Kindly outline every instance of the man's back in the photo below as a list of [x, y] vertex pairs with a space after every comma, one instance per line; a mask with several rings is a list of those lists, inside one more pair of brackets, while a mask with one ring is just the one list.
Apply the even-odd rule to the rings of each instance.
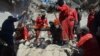
[[9, 21], [10, 20], [5, 20], [3, 24], [2, 23], [2, 27], [1, 31], [5, 34], [11, 34], [12, 35], [14, 31], [14, 23]]

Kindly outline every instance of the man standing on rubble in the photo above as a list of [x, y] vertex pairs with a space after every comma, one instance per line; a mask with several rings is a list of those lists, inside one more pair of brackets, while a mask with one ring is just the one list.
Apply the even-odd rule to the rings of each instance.
[[40, 34], [40, 30], [43, 28], [47, 28], [48, 26], [48, 21], [46, 17], [46, 14], [44, 12], [41, 17], [41, 15], [40, 15], [37, 17], [36, 22], [35, 29], [36, 27], [36, 42], [38, 42], [38, 38]]
[[67, 16], [68, 23], [69, 35], [69, 39], [72, 40], [74, 36], [74, 28], [77, 23], [78, 23], [78, 19], [77, 12], [75, 9], [70, 6], [68, 13], [68, 18]]
[[5, 41], [7, 44], [7, 46], [4, 50], [3, 48], [3, 54], [2, 52], [1, 56], [9, 56], [7, 55], [11, 56], [15, 56], [14, 46], [13, 37], [13, 33], [15, 30], [14, 26], [14, 22], [15, 22], [21, 19], [26, 13], [27, 12], [23, 12], [22, 15], [17, 18], [12, 17], [14, 16], [9, 16], [8, 19], [7, 19], [3, 22], [1, 30], [2, 38], [1, 39]]
[[68, 14], [69, 6], [64, 3], [64, 0], [58, 0], [57, 3], [58, 7], [57, 5], [57, 10], [60, 11], [59, 18], [60, 25], [62, 30], [62, 34], [61, 32], [62, 36], [62, 39], [63, 43], [67, 41], [68, 39], [68, 27], [67, 20]]

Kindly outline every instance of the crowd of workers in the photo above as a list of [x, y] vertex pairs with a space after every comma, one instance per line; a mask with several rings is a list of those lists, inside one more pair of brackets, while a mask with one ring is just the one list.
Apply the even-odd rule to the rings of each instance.
[[[49, 34], [51, 34], [53, 39], [53, 44], [58, 44], [60, 43], [62, 45], [66, 44], [66, 42], [67, 42], [74, 39], [75, 37], [75, 33], [77, 36], [78, 42], [76, 44], [77, 47], [82, 48], [84, 52], [84, 56], [100, 56], [100, 28], [99, 30], [100, 26], [99, 22], [100, 20], [99, 21], [100, 15], [100, 9], [99, 11], [95, 11], [95, 8], [91, 7], [90, 9], [89, 7], [89, 11], [88, 20], [87, 27], [80, 29], [80, 21], [82, 16], [80, 12], [80, 8], [72, 8], [70, 4], [66, 4], [63, 0], [58, 0], [56, 4], [58, 5], [56, 6], [55, 7], [57, 11], [58, 9], [59, 14], [59, 18], [57, 18], [53, 21], [48, 23], [48, 18], [47, 20], [46, 15], [44, 12], [42, 15], [38, 15], [37, 19], [33, 22], [35, 22], [35, 26], [34, 24], [33, 28], [36, 29], [36, 41], [38, 41], [38, 38], [40, 34], [40, 30], [44, 28], [47, 28], [45, 29], [49, 28], [50, 32], [49, 30]], [[4, 51], [2, 55], [2, 51], [3, 51], [5, 50], [1, 48], [3, 47], [2, 45], [0, 46], [1, 52], [0, 50], [0, 55], [7, 56], [7, 55], [14, 56], [15, 56], [14, 47], [13, 36], [13, 32], [19, 29], [15, 29], [14, 26], [14, 22], [18, 21], [18, 20], [22, 19], [22, 17], [27, 13], [25, 12], [23, 13], [22, 14], [22, 15], [17, 18], [15, 18], [11, 16], [9, 16], [7, 20], [5, 20], [2, 26], [2, 28], [0, 34], [1, 35], [0, 38], [6, 42], [7, 44], [7, 48], [5, 52], [5, 53], [7, 52], [8, 54], [4, 54]], [[25, 36], [23, 36], [26, 41], [30, 40], [28, 38], [28, 31], [26, 27], [22, 28], [25, 30], [21, 33]], [[50, 23], [50, 28], [49, 26]]]

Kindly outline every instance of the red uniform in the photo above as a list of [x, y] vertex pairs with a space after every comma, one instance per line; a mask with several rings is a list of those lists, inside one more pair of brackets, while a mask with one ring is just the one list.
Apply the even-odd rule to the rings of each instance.
[[74, 8], [70, 8], [68, 15], [69, 16], [73, 16], [75, 21], [78, 22], [78, 17], [77, 12]]
[[29, 38], [29, 32], [26, 26], [23, 25], [23, 23], [19, 23], [18, 26], [17, 26], [19, 30], [17, 30], [19, 31], [15, 33], [17, 33], [17, 38], [15, 39], [19, 40], [24, 39], [24, 40], [28, 40]]
[[78, 43], [77, 42], [77, 46], [82, 48], [84, 52], [84, 56], [100, 56], [100, 48], [95, 38], [93, 38], [93, 35], [89, 33], [85, 34], [87, 35], [81, 36], [81, 37]]
[[68, 19], [67, 17], [68, 21], [68, 32], [69, 30], [68, 34], [69, 33], [68, 37], [70, 38], [68, 39], [73, 39], [74, 35], [74, 26], [76, 22], [77, 24], [78, 20], [77, 11], [75, 9], [71, 8], [70, 9], [68, 15]]
[[94, 14], [92, 14], [90, 13], [88, 17], [88, 21], [87, 26], [89, 28], [90, 32], [92, 31], [92, 27], [94, 19]]
[[[47, 19], [43, 19], [40, 17], [39, 16], [36, 20], [36, 28], [39, 29], [48, 27], [48, 23]], [[36, 32], [36, 41], [38, 41], [38, 36], [40, 35], [40, 31], [38, 29]]]
[[29, 38], [29, 34], [28, 30], [26, 26], [24, 26], [23, 32], [24, 40], [28, 40]]
[[68, 16], [67, 20], [68, 18], [68, 36], [70, 40], [73, 39], [74, 35], [73, 33], [75, 32], [73, 30], [74, 26], [74, 22], [75, 24], [74, 17], [72, 16]]
[[40, 17], [36, 19], [36, 27], [39, 29], [43, 28], [43, 27], [48, 25], [47, 20], [48, 19], [41, 19]]
[[68, 41], [68, 28], [67, 19], [69, 7], [65, 4], [63, 5], [58, 7], [58, 9], [60, 12], [59, 16], [59, 20], [61, 25], [62, 31], [62, 40], [66, 41], [67, 39]]

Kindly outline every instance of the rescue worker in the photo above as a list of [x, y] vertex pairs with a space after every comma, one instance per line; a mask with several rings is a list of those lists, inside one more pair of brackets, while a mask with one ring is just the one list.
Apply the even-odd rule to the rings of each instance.
[[26, 41], [29, 40], [29, 32], [27, 27], [26, 24], [23, 28], [23, 37], [25, 38], [22, 38]]
[[22, 39], [26, 41], [29, 40], [29, 31], [27, 25], [25, 25], [25, 23], [21, 21], [21, 22], [18, 23], [16, 34], [15, 36], [16, 40], [22, 40]]
[[40, 34], [40, 30], [43, 28], [47, 28], [48, 26], [48, 21], [46, 17], [44, 16], [46, 16], [43, 12], [42, 16], [39, 15], [36, 20], [36, 27], [35, 25], [36, 31], [36, 41], [38, 41], [38, 38]]
[[85, 28], [82, 28], [81, 31], [80, 35], [80, 39], [77, 44], [78, 47], [83, 49], [83, 56], [100, 56], [100, 48], [98, 43], [97, 42], [97, 41], [94, 36], [90, 33], [89, 34], [89, 30], [86, 26]]
[[57, 9], [60, 13], [59, 16], [59, 20], [62, 31], [61, 29], [62, 33], [61, 31], [62, 37], [62, 41], [65, 42], [68, 40], [68, 26], [67, 22], [68, 12], [69, 6], [65, 4], [63, 0], [58, 0], [57, 3], [58, 4]]
[[75, 9], [70, 7], [69, 9], [68, 16], [67, 21], [68, 19], [68, 25], [69, 35], [69, 39], [72, 40], [74, 36], [74, 30], [75, 24], [79, 23], [78, 22], [78, 20], [77, 11]]
[[94, 8], [90, 8], [89, 10], [88, 21], [87, 26], [89, 29], [92, 34], [93, 32], [93, 22], [95, 18], [94, 17], [95, 13], [95, 9]]

